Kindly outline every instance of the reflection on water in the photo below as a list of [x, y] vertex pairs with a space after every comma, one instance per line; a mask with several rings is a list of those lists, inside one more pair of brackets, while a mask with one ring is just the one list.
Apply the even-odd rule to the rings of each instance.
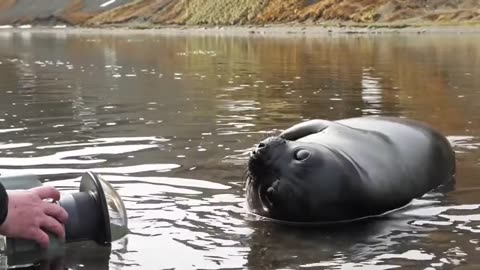
[[365, 105], [363, 112], [367, 114], [380, 114], [382, 111], [382, 90], [381, 85], [378, 79], [369, 75], [369, 70], [365, 69], [363, 74], [362, 83], [362, 99]]
[[[59, 259], [49, 261], [52, 269], [108, 269], [208, 269], [231, 268], [267, 269], [282, 268], [347, 269], [388, 269], [395, 268], [436, 269], [468, 264], [475, 268], [479, 263], [480, 202], [479, 131], [480, 73], [476, 70], [480, 63], [480, 37], [443, 35], [329, 36], [314, 38], [281, 38], [214, 36], [164, 36], [152, 34], [114, 34], [19, 31], [0, 31], [0, 174], [37, 174], [49, 185], [53, 185], [65, 192], [77, 191], [81, 173], [89, 170], [99, 173], [116, 188], [124, 200], [129, 218], [130, 233], [107, 250], [88, 243], [71, 246]], [[244, 212], [243, 178], [249, 151], [258, 141], [300, 121], [315, 118], [336, 119], [363, 115], [389, 115], [415, 118], [431, 124], [448, 136], [457, 153], [458, 180], [452, 190], [433, 193], [414, 201], [408, 208], [387, 218], [331, 228], [290, 228], [260, 221]]]

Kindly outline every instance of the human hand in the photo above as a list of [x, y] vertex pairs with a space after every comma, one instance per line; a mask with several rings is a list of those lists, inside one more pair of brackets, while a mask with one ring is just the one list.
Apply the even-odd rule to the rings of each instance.
[[52, 199], [56, 201], [60, 199], [60, 192], [53, 187], [43, 186], [27, 190], [17, 191], [7, 191], [8, 197], [8, 213], [4, 222], [0, 227], [0, 234], [14, 238], [19, 238], [36, 241], [42, 248], [47, 248], [49, 244], [49, 237], [47, 232], [51, 232], [57, 235], [59, 239], [65, 240], [65, 232], [64, 225], [69, 217], [67, 213], [60, 205], [43, 200], [48, 199]]

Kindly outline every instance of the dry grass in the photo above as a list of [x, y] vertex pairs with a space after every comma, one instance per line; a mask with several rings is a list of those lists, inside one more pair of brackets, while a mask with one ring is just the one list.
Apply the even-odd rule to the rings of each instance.
[[308, 3], [303, 0], [183, 0], [176, 1], [168, 0], [140, 0], [97, 16], [91, 22], [97, 24], [120, 23], [130, 22], [136, 19], [154, 24], [221, 25], [258, 24], [297, 22], [319, 22], [384, 23], [393, 23], [406, 22], [411, 23], [434, 22], [458, 22], [479, 21], [480, 2], [472, 0], [465, 0], [457, 1], [453, 4], [447, 0], [427, 0], [423, 1], [411, 0], [320, 0]]
[[170, 0], [137, 0], [130, 3], [111, 10], [96, 16], [85, 23], [89, 25], [101, 24], [124, 23], [136, 20], [148, 20], [154, 16], [164, 8], [168, 7], [174, 1]]
[[262, 6], [262, 1], [254, 0], [244, 0], [240, 1], [236, 0], [189, 0], [184, 3], [185, 12], [184, 17], [184, 23], [191, 25], [227, 25], [244, 24], [249, 22], [256, 17]]
[[1, 0], [0, 3], [0, 11], [9, 9], [10, 8], [16, 4], [16, 0]]
[[96, 14], [88, 13], [81, 11], [85, 8], [85, 4], [84, 0], [74, 0], [69, 3], [69, 4], [58, 17], [60, 19], [73, 25], [77, 25], [83, 23]]
[[[65, 0], [71, 2], [58, 18], [73, 24], [99, 25], [143, 23], [149, 25], [177, 24], [182, 25], [237, 25], [298, 22], [323, 23], [336, 23], [341, 22], [358, 24], [393, 23], [417, 24], [422, 23], [475, 23], [480, 22], [480, 0], [458, 0], [454, 1], [446, 0], [362, 0], [290, 0], [137, 0], [105, 12], [98, 14], [83, 12], [85, 4], [83, 0]], [[6, 11], [15, 5], [16, 0], [0, 0], [0, 10]]]

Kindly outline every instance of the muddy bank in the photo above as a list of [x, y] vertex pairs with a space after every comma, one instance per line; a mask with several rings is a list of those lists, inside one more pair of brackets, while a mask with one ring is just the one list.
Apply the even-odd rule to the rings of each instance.
[[207, 25], [205, 26], [284, 24], [327, 25], [335, 24], [364, 25], [450, 25], [480, 24], [480, 0], [458, 0], [454, 1], [446, 0], [361, 0], [245, 0], [241, 1], [233, 0], [51, 0], [46, 5], [44, 1], [28, 0], [4, 0], [0, 5], [0, 24], [18, 24], [67, 23], [71, 25], [92, 27], [111, 26], [154, 28], [160, 26], [183, 25]]

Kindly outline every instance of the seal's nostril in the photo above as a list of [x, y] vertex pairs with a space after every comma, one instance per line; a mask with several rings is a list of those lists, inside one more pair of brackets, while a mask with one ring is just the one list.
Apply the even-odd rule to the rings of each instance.
[[259, 143], [259, 145], [257, 147], [258, 149], [263, 148], [266, 146], [265, 143]]

